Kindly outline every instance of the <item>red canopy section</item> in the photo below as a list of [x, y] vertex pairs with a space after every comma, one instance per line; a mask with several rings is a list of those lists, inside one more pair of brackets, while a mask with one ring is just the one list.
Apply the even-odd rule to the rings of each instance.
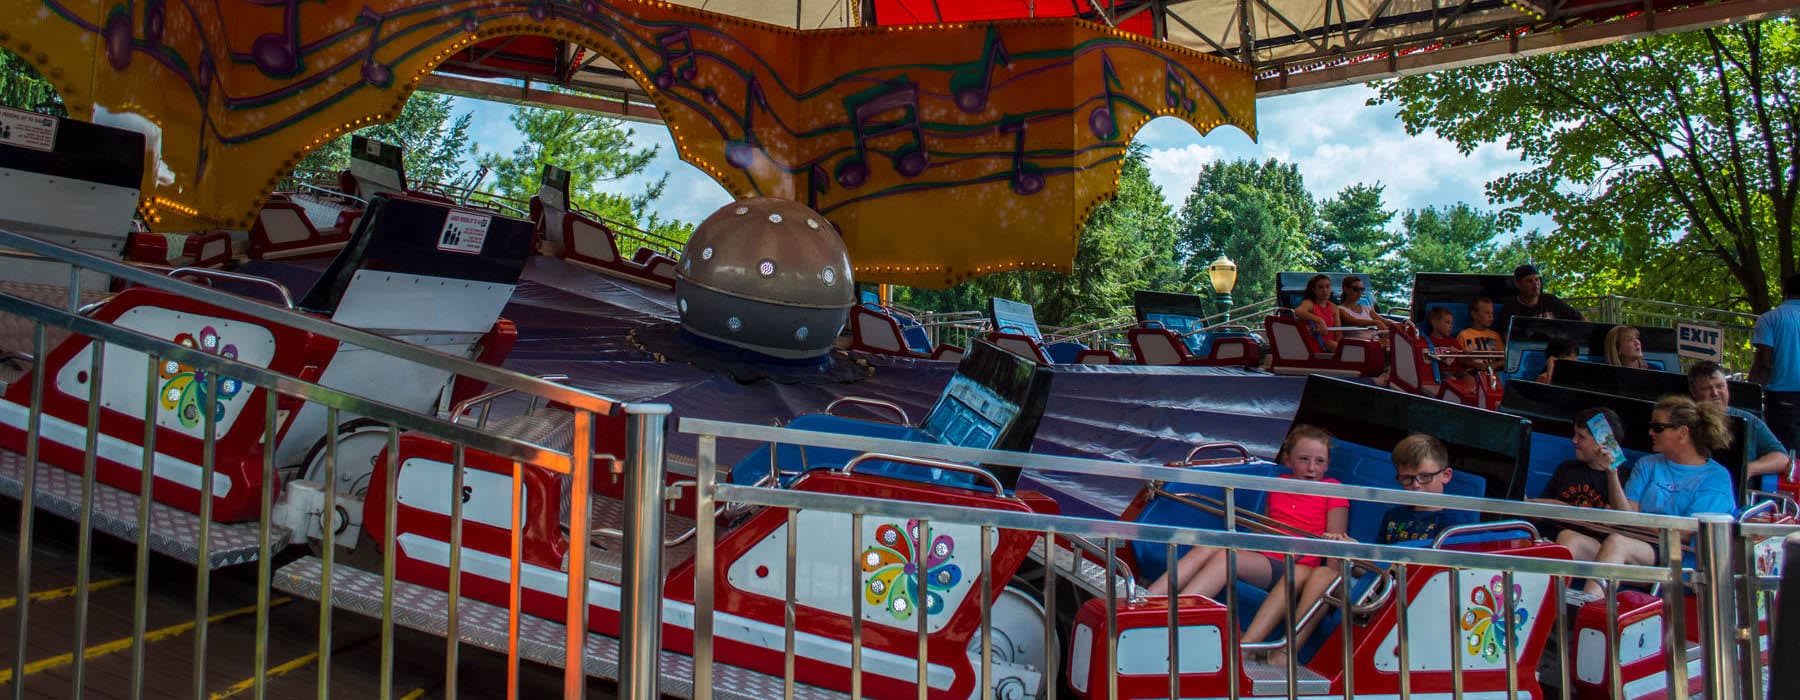
[[873, 0], [874, 23], [881, 26], [1000, 20], [1035, 17], [1083, 17], [1111, 24], [1122, 30], [1148, 37], [1155, 37], [1154, 16], [1146, 0], [1032, 0]]

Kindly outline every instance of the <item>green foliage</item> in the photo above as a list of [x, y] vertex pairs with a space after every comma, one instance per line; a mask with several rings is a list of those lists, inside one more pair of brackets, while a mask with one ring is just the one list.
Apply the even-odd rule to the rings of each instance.
[[[404, 151], [404, 165], [409, 184], [429, 182], [448, 184], [466, 179], [466, 157], [471, 151], [469, 132], [473, 113], [466, 112], [453, 118], [452, 99], [448, 96], [417, 92], [412, 95], [395, 121], [364, 128], [354, 133], [373, 139], [401, 146]], [[336, 172], [349, 167], [351, 135], [344, 135], [304, 156], [297, 167], [304, 171]]]
[[1174, 219], [1160, 189], [1151, 181], [1145, 148], [1135, 143], [1127, 155], [1122, 169], [1120, 189], [1115, 198], [1096, 208], [1085, 224], [1070, 275], [1045, 272], [1009, 272], [986, 276], [943, 290], [899, 289], [895, 301], [916, 308], [941, 311], [984, 309], [988, 298], [996, 296], [1033, 303], [1040, 324], [1068, 326], [1129, 313], [1132, 293], [1138, 289], [1179, 290], [1184, 275], [1178, 255]]
[[1523, 248], [1516, 243], [1502, 244], [1496, 239], [1504, 232], [1504, 217], [1497, 213], [1480, 211], [1469, 204], [1460, 202], [1449, 206], [1408, 210], [1402, 217], [1404, 245], [1398, 248], [1398, 268], [1408, 276], [1420, 272], [1485, 273], [1510, 273], [1513, 267], [1526, 261]]
[[57, 116], [68, 116], [60, 97], [52, 85], [37, 72], [28, 62], [4, 48], [0, 48], [0, 105]]
[[657, 155], [658, 148], [639, 148], [634, 143], [635, 132], [613, 117], [576, 112], [518, 107], [508, 119], [525, 139], [510, 155], [486, 154], [479, 161], [492, 175], [491, 192], [524, 200], [537, 193], [544, 164], [554, 165], [572, 172], [572, 202], [576, 207], [683, 242], [694, 228], [685, 222], [665, 220], [649, 210], [650, 204], [662, 195], [668, 178], [667, 173], [643, 190], [630, 196], [602, 192], [601, 185], [643, 173]]
[[1504, 215], [1549, 214], [1559, 223], [1556, 232], [1529, 236], [1524, 244], [1564, 294], [1610, 293], [1761, 312], [1779, 298], [1774, 285], [1796, 269], [1794, 235], [1800, 182], [1800, 56], [1796, 21], [1781, 18], [1410, 77], [1379, 84], [1377, 102], [1396, 102], [1408, 131], [1417, 134], [1429, 129], [1468, 152], [1484, 143], [1501, 142], [1518, 151], [1530, 168], [1488, 183], [1490, 200], [1518, 203]]
[[1319, 270], [1363, 273], [1368, 277], [1366, 285], [1382, 308], [1401, 302], [1410, 277], [1392, 256], [1404, 240], [1389, 229], [1396, 213], [1385, 208], [1383, 201], [1384, 186], [1359, 183], [1348, 186], [1332, 197], [1319, 203], [1319, 225], [1314, 233], [1314, 248], [1320, 255]]
[[1314, 201], [1307, 192], [1297, 166], [1272, 159], [1262, 162], [1247, 160], [1205, 164], [1187, 198], [1177, 226], [1178, 250], [1183, 261], [1183, 280], [1196, 289], [1208, 279], [1204, 269], [1223, 252], [1238, 265], [1237, 285], [1233, 293], [1238, 299], [1255, 300], [1274, 295], [1275, 275], [1281, 271], [1314, 269], [1321, 261], [1314, 247], [1318, 215]]

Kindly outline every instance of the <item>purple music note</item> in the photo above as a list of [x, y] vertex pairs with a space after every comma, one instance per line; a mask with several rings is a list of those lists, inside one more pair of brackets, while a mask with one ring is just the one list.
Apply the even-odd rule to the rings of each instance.
[[809, 167], [808, 176], [808, 194], [807, 201], [808, 207], [818, 211], [818, 196], [828, 192], [831, 179], [821, 164], [816, 162]]
[[153, 46], [157, 46], [161, 44], [165, 26], [165, 0], [148, 0], [145, 5], [142, 31], [144, 40]]
[[693, 81], [697, 76], [697, 64], [690, 29], [682, 28], [657, 35], [658, 52], [662, 59], [664, 65], [653, 74], [652, 79], [657, 88], [666, 90], [673, 85], [677, 77], [684, 81]]
[[375, 60], [375, 53], [381, 44], [381, 35], [385, 22], [385, 17], [365, 7], [358, 17], [358, 23], [368, 27], [370, 31], [368, 42], [362, 51], [363, 60], [361, 68], [361, 74], [365, 82], [378, 87], [386, 87], [393, 81], [391, 68]]
[[1164, 98], [1165, 106], [1172, 108], [1180, 107], [1185, 111], [1191, 113], [1196, 109], [1196, 101], [1188, 94], [1186, 80], [1180, 73], [1176, 64], [1170, 62], [1166, 65], [1165, 76], [1165, 94]]
[[743, 138], [728, 140], [725, 150], [726, 161], [734, 167], [747, 170], [752, 162], [759, 147], [754, 131], [754, 117], [759, 108], [763, 110], [769, 109], [769, 105], [757, 79], [753, 77], [748, 84], [742, 114], [744, 129]]
[[1113, 86], [1121, 84], [1109, 56], [1102, 51], [1102, 63], [1104, 98], [1104, 104], [1093, 109], [1088, 117], [1088, 125], [1093, 136], [1103, 141], [1111, 141], [1119, 136], [1115, 102], [1117, 97]]
[[[919, 117], [917, 84], [900, 77], [845, 99], [846, 112], [850, 115], [855, 151], [835, 168], [836, 181], [844, 187], [854, 189], [866, 183], [870, 174], [867, 162], [867, 140], [905, 131], [910, 135], [909, 142], [896, 149], [891, 157], [895, 169], [901, 176], [911, 178], [922, 174], [929, 166], [929, 157], [924, 147], [922, 130]], [[898, 111], [901, 116], [889, 121], [876, 121], [877, 116]]]
[[116, 6], [110, 11], [102, 32], [108, 62], [115, 71], [124, 71], [130, 65], [133, 39], [129, 6]]
[[978, 113], [985, 109], [992, 84], [992, 78], [996, 63], [1010, 69], [1010, 59], [996, 29], [989, 26], [985, 40], [982, 58], [977, 61], [978, 67], [973, 70], [960, 70], [953, 74], [950, 81], [950, 86], [955, 102], [959, 108], [968, 113]]
[[283, 7], [282, 32], [261, 34], [253, 40], [250, 54], [255, 65], [266, 75], [273, 78], [286, 78], [296, 76], [304, 70], [298, 33], [300, 4], [305, 0], [280, 0]]
[[1023, 118], [1010, 117], [1002, 121], [998, 131], [1002, 134], [1016, 134], [1012, 159], [1011, 187], [1015, 193], [1022, 195], [1032, 195], [1042, 190], [1046, 182], [1040, 167], [1027, 161], [1024, 152], [1027, 124]]

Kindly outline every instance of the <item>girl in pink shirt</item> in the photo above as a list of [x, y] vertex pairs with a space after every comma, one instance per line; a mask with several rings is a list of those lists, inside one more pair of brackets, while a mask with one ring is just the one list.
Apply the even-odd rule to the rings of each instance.
[[[1273, 492], [1268, 493], [1266, 517], [1315, 537], [1347, 541], [1349, 502], [1344, 498]], [[1243, 643], [1259, 642], [1270, 636], [1286, 618], [1288, 593], [1282, 554], [1258, 551], [1262, 556], [1240, 556], [1237, 560], [1237, 578], [1271, 591], [1241, 638]], [[1330, 433], [1309, 425], [1295, 425], [1288, 434], [1276, 459], [1291, 470], [1285, 478], [1336, 484], [1340, 481], [1325, 476], [1329, 466]], [[1226, 584], [1226, 557], [1222, 548], [1194, 547], [1175, 563], [1182, 586], [1179, 594], [1197, 594], [1216, 599]], [[1295, 559], [1294, 580], [1302, 583], [1297, 610], [1304, 611], [1325, 594], [1338, 575], [1317, 556], [1300, 556]], [[1148, 587], [1150, 595], [1168, 595], [1169, 579], [1167, 572]], [[1286, 664], [1282, 651], [1270, 653], [1269, 664]]]

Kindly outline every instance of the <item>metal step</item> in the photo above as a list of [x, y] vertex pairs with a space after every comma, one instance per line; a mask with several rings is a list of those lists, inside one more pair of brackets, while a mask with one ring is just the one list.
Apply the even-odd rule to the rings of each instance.
[[[446, 634], [449, 597], [445, 592], [396, 580], [393, 585], [393, 621], [400, 626], [440, 636]], [[465, 643], [505, 654], [508, 648], [508, 610], [464, 597], [459, 603], [458, 637]], [[380, 620], [382, 614], [382, 576], [339, 564], [332, 569], [332, 606]], [[546, 665], [561, 667], [564, 659], [565, 625], [524, 614], [519, 621], [519, 657]], [[713, 668], [714, 698], [761, 700], [784, 695], [784, 679], [720, 663]], [[323, 562], [309, 555], [275, 572], [273, 584], [277, 590], [318, 601]], [[694, 671], [692, 657], [664, 650], [660, 655], [659, 692], [664, 695], [692, 699]], [[589, 676], [616, 680], [618, 675], [619, 642], [611, 637], [590, 633], [585, 644], [584, 671]], [[794, 698], [843, 699], [844, 694], [796, 684]]]
[[[1101, 598], [1106, 596], [1106, 569], [1091, 559], [1082, 556], [1079, 568], [1071, 575], [1070, 570], [1076, 552], [1059, 544], [1054, 549], [1054, 568], [1058, 577], [1069, 579], [1090, 596]], [[1137, 600], [1143, 598], [1142, 593], [1130, 578], [1117, 574], [1114, 578], [1114, 592], [1121, 600]], [[1044, 546], [1046, 538], [1040, 537], [1028, 552], [1029, 559], [1045, 565]]]
[[[152, 551], [198, 566], [200, 520], [197, 515], [153, 501], [150, 510], [150, 531], [147, 538]], [[91, 519], [93, 529], [133, 543], [138, 541], [138, 496], [101, 483], [94, 483]], [[72, 521], [80, 518], [82, 476], [40, 462], [35, 472], [34, 503], [37, 508]], [[213, 569], [256, 561], [260, 554], [258, 523], [215, 523], [208, 528], [208, 568]], [[0, 449], [0, 493], [16, 499], [23, 495], [24, 456]], [[289, 529], [270, 524], [270, 542], [277, 543], [278, 550], [289, 541]]]
[[[1276, 666], [1252, 659], [1244, 659], [1243, 668], [1246, 674], [1251, 680], [1251, 694], [1257, 696], [1288, 696], [1287, 670], [1285, 666]], [[1296, 691], [1299, 695], [1322, 695], [1330, 691], [1330, 681], [1323, 676], [1303, 666], [1298, 666], [1297, 670]]]

